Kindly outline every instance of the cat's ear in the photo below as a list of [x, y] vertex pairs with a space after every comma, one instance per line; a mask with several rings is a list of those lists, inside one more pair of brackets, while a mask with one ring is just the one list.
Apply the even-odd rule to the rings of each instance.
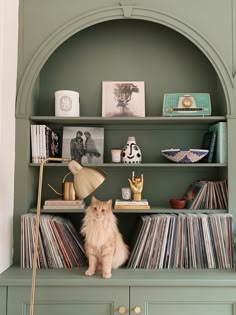
[[107, 201], [107, 204], [111, 210], [112, 208], [112, 199], [111, 199]]
[[91, 203], [94, 203], [98, 200], [93, 196], [92, 196], [91, 201]]

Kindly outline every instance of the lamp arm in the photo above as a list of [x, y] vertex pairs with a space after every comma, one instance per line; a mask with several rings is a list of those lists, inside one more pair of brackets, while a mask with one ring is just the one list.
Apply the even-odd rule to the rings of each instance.
[[41, 202], [42, 190], [43, 173], [44, 165], [49, 161], [54, 161], [69, 162], [70, 160], [71, 159], [57, 158], [53, 158], [49, 157], [41, 162], [39, 174], [38, 189], [37, 205], [36, 214], [35, 232], [34, 247], [34, 251], [32, 271], [32, 279], [31, 290], [30, 311], [30, 315], [34, 315], [34, 304], [35, 296], [36, 276], [38, 254], [39, 233], [40, 217]]

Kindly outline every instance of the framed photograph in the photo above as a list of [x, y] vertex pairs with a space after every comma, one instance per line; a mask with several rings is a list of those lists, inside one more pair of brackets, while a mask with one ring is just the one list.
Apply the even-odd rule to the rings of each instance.
[[63, 130], [62, 156], [64, 158], [72, 159], [77, 161], [82, 164], [92, 164], [103, 163], [104, 151], [104, 128], [90, 127], [86, 127], [64, 127]]
[[145, 98], [144, 81], [102, 81], [102, 117], [145, 117]]

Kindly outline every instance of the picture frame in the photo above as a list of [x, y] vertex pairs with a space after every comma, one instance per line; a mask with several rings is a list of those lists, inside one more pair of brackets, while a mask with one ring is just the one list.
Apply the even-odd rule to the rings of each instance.
[[145, 85], [144, 81], [102, 81], [102, 117], [145, 117]]
[[92, 127], [77, 126], [75, 127], [64, 127], [63, 130], [62, 155], [62, 157], [70, 159], [75, 160], [83, 165], [86, 164], [96, 164], [103, 163], [104, 155], [104, 128]]

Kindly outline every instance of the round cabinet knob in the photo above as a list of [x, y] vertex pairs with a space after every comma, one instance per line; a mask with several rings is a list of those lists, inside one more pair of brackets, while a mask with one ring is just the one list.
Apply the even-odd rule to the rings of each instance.
[[137, 306], [134, 308], [135, 315], [136, 314], [142, 313], [141, 312], [141, 308]]
[[126, 311], [125, 307], [124, 306], [120, 306], [118, 310], [118, 311], [120, 314], [124, 314]]

